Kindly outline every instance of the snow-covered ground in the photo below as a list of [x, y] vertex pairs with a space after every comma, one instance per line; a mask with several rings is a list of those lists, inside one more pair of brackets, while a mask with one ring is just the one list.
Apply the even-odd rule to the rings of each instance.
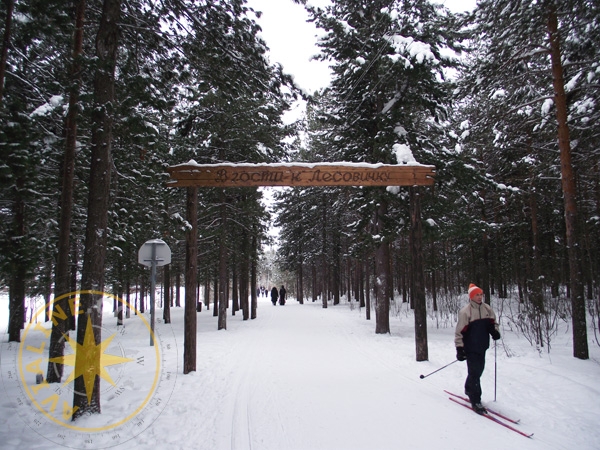
[[[375, 335], [375, 320], [365, 321], [365, 311], [346, 303], [324, 309], [319, 303], [300, 304], [290, 298], [285, 306], [274, 306], [264, 297], [259, 298], [258, 319], [243, 321], [241, 313], [228, 317], [227, 330], [219, 331], [211, 310], [197, 313], [197, 372], [182, 375], [183, 352], [183, 308], [173, 308], [171, 312], [178, 371], [172, 386], [159, 384], [160, 399], [153, 397], [148, 407], [161, 403], [158, 413], [148, 415], [142, 432], [131, 432], [124, 423], [114, 444], [90, 432], [91, 444], [74, 438], [64, 444], [80, 448], [110, 447], [116, 449], [192, 449], [317, 450], [454, 449], [475, 448], [488, 450], [531, 449], [596, 450], [600, 448], [600, 348], [590, 339], [591, 358], [585, 362], [572, 357], [571, 335], [566, 323], [563, 332], [553, 338], [552, 353], [539, 353], [523, 338], [505, 329], [497, 351], [496, 399], [494, 403], [494, 347], [487, 354], [487, 367], [482, 380], [484, 404], [521, 420], [518, 428], [535, 434], [530, 440], [448, 400], [444, 388], [461, 394], [467, 365], [458, 362], [421, 380], [419, 374], [427, 374], [454, 360], [453, 327], [439, 328], [429, 324], [429, 361], [416, 363], [412, 313], [404, 306], [391, 319], [391, 335]], [[32, 405], [19, 405], [14, 393], [2, 391], [0, 395], [0, 449], [61, 449], [55, 440], [63, 427], [30, 413], [14, 413]], [[0, 300], [2, 382], [13, 389], [7, 368], [11, 357], [6, 335], [8, 303], [4, 294]], [[138, 365], [134, 378], [121, 374], [132, 394], [138, 386], [147, 391], [148, 367]], [[110, 385], [103, 395], [102, 416], [126, 415], [123, 410], [114, 410]], [[136, 319], [127, 319], [124, 326], [132, 343], [137, 337], [146, 342], [145, 330], [130, 324]], [[168, 325], [157, 324], [158, 330], [169, 335]], [[113, 327], [111, 317], [102, 326]]]

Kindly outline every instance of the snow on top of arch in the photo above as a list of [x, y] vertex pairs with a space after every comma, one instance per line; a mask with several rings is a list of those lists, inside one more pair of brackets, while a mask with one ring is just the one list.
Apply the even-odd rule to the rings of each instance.
[[411, 150], [409, 146], [405, 144], [399, 144], [397, 143], [393, 145], [392, 150], [397, 160], [398, 164], [403, 164], [414, 165], [418, 164], [413, 155]]

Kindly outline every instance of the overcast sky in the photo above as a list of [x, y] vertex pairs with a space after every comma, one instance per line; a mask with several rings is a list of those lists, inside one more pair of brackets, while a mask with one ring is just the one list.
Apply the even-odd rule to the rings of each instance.
[[[285, 72], [293, 75], [298, 85], [311, 94], [316, 90], [328, 84], [330, 73], [326, 62], [311, 61], [311, 57], [320, 51], [316, 45], [317, 35], [323, 33], [311, 23], [307, 23], [308, 16], [303, 7], [294, 3], [290, 0], [248, 0], [248, 4], [256, 10], [264, 13], [257, 21], [262, 29], [262, 36], [270, 49], [270, 58], [272, 63], [277, 62], [281, 63]], [[474, 8], [476, 0], [438, 0], [453, 11], [460, 12]], [[310, 3], [316, 6], [324, 6], [329, 4], [329, 0], [309, 0]]]

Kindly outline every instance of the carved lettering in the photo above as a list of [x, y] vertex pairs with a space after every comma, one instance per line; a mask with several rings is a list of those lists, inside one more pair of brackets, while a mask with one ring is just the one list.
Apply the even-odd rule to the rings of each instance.
[[310, 183], [317, 182], [321, 181], [320, 180], [319, 178], [320, 174], [320, 170], [316, 170], [312, 175], [312, 178], [310, 179], [309, 180]]
[[283, 172], [271, 172], [269, 177], [269, 181], [271, 182], [275, 182], [282, 181], [283, 179]]
[[[318, 164], [302, 164], [297, 165], [283, 164], [271, 164], [191, 165], [174, 166], [167, 169], [173, 179], [167, 185], [172, 186], [193, 186], [204, 187], [217, 186], [224, 187], [247, 186], [343, 186], [403, 186], [432, 185], [434, 181], [434, 170], [432, 166], [385, 165], [381, 164], [373, 165], [360, 163]], [[63, 311], [57, 311], [53, 320], [63, 320]]]

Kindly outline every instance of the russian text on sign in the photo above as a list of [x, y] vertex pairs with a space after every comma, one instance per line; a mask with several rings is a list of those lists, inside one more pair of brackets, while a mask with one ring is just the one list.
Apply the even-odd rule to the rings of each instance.
[[260, 186], [409, 186], [430, 185], [434, 183], [435, 170], [433, 166], [423, 165], [393, 165], [377, 164], [343, 163], [295, 164], [211, 164], [203, 165], [191, 163], [172, 166], [167, 169], [171, 177], [168, 186], [177, 187], [237, 187]]

